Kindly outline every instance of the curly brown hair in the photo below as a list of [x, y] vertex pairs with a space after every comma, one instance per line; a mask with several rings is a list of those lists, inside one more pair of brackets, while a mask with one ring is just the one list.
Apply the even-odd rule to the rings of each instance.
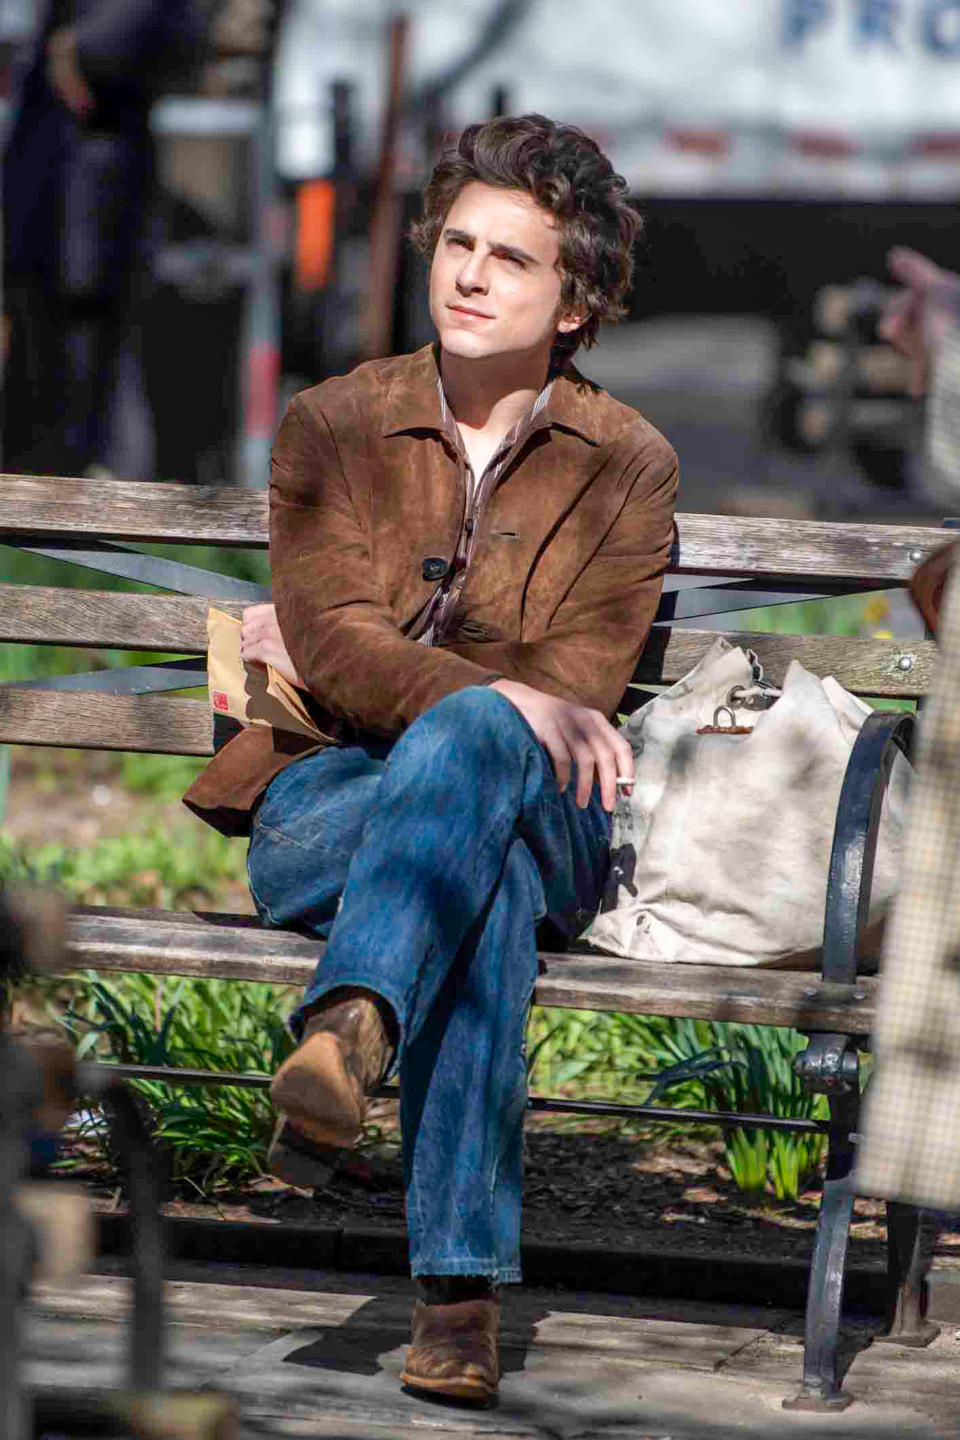
[[465, 128], [455, 146], [441, 156], [423, 193], [423, 217], [410, 228], [411, 240], [428, 258], [433, 255], [449, 210], [462, 189], [471, 182], [524, 191], [558, 220], [562, 307], [586, 312], [588, 318], [574, 332], [558, 334], [553, 348], [553, 365], [562, 365], [582, 345], [588, 348], [595, 343], [600, 322], [618, 320], [623, 314], [633, 272], [632, 249], [643, 225], [639, 214], [627, 201], [627, 185], [595, 142], [575, 126], [560, 124], [538, 114], [501, 117]]

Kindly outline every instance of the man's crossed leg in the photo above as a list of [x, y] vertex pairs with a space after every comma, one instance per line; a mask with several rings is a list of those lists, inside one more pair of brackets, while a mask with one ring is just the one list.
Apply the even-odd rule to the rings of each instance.
[[249, 856], [250, 884], [262, 917], [269, 925], [300, 923], [330, 941], [291, 1027], [302, 1046], [275, 1077], [273, 1097], [288, 1120], [272, 1158], [285, 1175], [308, 1184], [310, 1148], [317, 1143], [352, 1143], [363, 1121], [363, 1093], [398, 1068], [411, 1269], [422, 1289], [404, 1381], [417, 1388], [483, 1400], [496, 1390], [497, 1285], [519, 1280], [521, 1134], [526, 1092], [523, 1033], [537, 971], [535, 924], [547, 913], [570, 934], [582, 930], [599, 903], [609, 855], [609, 819], [596, 790], [585, 809], [577, 806], [572, 785], [561, 794], [550, 758], [514, 704], [487, 686], [457, 691], [426, 712], [395, 742], [326, 750], [287, 767], [269, 787], [255, 818]]

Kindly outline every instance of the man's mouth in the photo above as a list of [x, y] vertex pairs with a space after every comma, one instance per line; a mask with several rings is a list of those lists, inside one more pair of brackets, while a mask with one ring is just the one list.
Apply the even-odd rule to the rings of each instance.
[[453, 312], [478, 318], [488, 319], [493, 317], [485, 312], [481, 312], [470, 307], [452, 304], [446, 307]]

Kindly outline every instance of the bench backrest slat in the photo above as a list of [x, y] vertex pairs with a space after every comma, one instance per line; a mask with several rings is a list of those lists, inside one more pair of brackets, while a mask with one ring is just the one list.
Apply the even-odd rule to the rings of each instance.
[[205, 700], [160, 695], [106, 696], [93, 692], [0, 689], [0, 743], [43, 745], [201, 756], [213, 754], [211, 711]]
[[0, 641], [11, 642], [190, 653], [207, 650], [207, 613], [209, 605], [239, 617], [244, 609], [243, 602], [166, 594], [138, 594], [127, 592], [92, 591], [21, 585], [0, 585]]
[[[0, 585], [0, 641], [185, 653], [204, 652], [207, 644], [206, 620], [209, 601], [202, 597], [63, 589], [22, 585]], [[932, 677], [935, 651], [931, 642], [898, 642], [842, 636], [791, 636], [738, 632], [736, 642], [756, 650], [771, 679], [780, 680], [793, 657], [818, 674], [832, 673], [847, 688], [864, 695], [913, 698], [926, 692]], [[659, 626], [652, 632], [635, 678], [638, 683], [674, 683], [698, 661], [716, 638], [715, 631]], [[216, 607], [239, 617], [243, 602], [215, 600]]]
[[0, 475], [4, 499], [2, 530], [12, 535], [43, 534], [46, 538], [88, 536], [127, 541], [266, 547], [268, 538], [267, 526], [268, 504], [266, 492], [231, 488], [107, 480], [13, 475]]
[[943, 546], [948, 537], [937, 528], [692, 514], [676, 516], [679, 539], [670, 568], [684, 571], [877, 582], [877, 587], [908, 581], [921, 560]]
[[[86, 549], [90, 540], [153, 541], [263, 547], [267, 543], [268, 496], [262, 491], [69, 478], [6, 476], [2, 536], [38, 542], [67, 537]], [[679, 514], [672, 570], [769, 582], [797, 577], [800, 587], [836, 583], [856, 589], [902, 585], [922, 558], [945, 543], [943, 531], [929, 528]], [[208, 599], [190, 595], [0, 584], [0, 641], [191, 655], [205, 652]], [[211, 753], [211, 715], [205, 701], [162, 693], [108, 697], [92, 689], [65, 691], [54, 686], [45, 690], [0, 688], [0, 742], [205, 755]], [[915, 699], [928, 690], [934, 673], [935, 649], [930, 642], [817, 635], [777, 635], [736, 632], [731, 639], [756, 651], [770, 680], [780, 682], [793, 658], [818, 675], [833, 674], [847, 689], [866, 697]], [[639, 685], [672, 684], [693, 668], [715, 641], [719, 632], [659, 624], [652, 632], [634, 681]], [[201, 570], [170, 579], [171, 584], [214, 586], [214, 579]], [[710, 581], [702, 603], [721, 602], [722, 588]], [[244, 602], [216, 600], [218, 607], [239, 616]], [[680, 612], [695, 613], [696, 600], [685, 600]], [[167, 673], [166, 684], [187, 684], [186, 679]], [[127, 683], [146, 684], [139, 675]]]
[[[129, 541], [155, 541], [262, 547], [268, 543], [268, 502], [266, 492], [155, 483], [2, 475], [4, 502], [2, 529], [12, 537], [41, 532], [48, 536], [90, 536]], [[670, 568], [683, 571], [724, 574], [793, 576], [876, 582], [879, 588], [907, 580], [920, 560], [944, 543], [944, 532], [932, 527], [868, 525], [680, 513], [677, 517], [677, 541]]]
[[[202, 755], [211, 754], [211, 713], [206, 700], [164, 695], [108, 696], [98, 692], [0, 688], [0, 742]], [[934, 670], [935, 649], [930, 641], [897, 648], [888, 641], [818, 636], [745, 635], [737, 638], [756, 651], [770, 680], [779, 681], [794, 657], [816, 674], [833, 674], [848, 690], [880, 698], [914, 698], [925, 691]], [[636, 676], [637, 684], [672, 683], [696, 664], [716, 640], [716, 632], [657, 630]], [[194, 649], [203, 650], [205, 633], [199, 616], [194, 627]], [[899, 669], [897, 655], [913, 662], [909, 672]], [[164, 642], [156, 648], [174, 648]]]
[[[776, 684], [781, 683], [792, 659], [819, 676], [832, 675], [846, 688], [859, 695], [881, 698], [917, 698], [929, 689], [936, 665], [936, 645], [928, 641], [895, 642], [890, 640], [828, 635], [787, 635], [741, 632], [727, 634], [730, 642], [754, 651], [763, 666], [766, 678]], [[636, 684], [673, 684], [683, 676], [704, 656], [718, 637], [717, 632], [664, 627], [652, 630], [635, 676]]]

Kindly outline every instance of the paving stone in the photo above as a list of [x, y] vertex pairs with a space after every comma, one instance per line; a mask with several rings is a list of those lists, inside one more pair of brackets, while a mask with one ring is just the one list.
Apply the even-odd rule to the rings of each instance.
[[[344, 1322], [360, 1307], [371, 1302], [373, 1296], [360, 1294], [338, 1294], [222, 1284], [203, 1284], [168, 1281], [163, 1288], [166, 1314], [170, 1322], [280, 1332], [303, 1325]], [[32, 1303], [47, 1313], [65, 1317], [126, 1320], [132, 1301], [132, 1284], [127, 1278], [86, 1275], [69, 1284], [36, 1284]], [[396, 1301], [397, 1314], [409, 1315], [410, 1301]]]
[[[242, 1438], [307, 1435], [324, 1440], [459, 1440], [467, 1434], [489, 1440], [708, 1440], [847, 1440], [943, 1440], [956, 1434], [960, 1403], [960, 1343], [952, 1326], [925, 1352], [866, 1346], [877, 1324], [844, 1324], [857, 1352], [846, 1383], [857, 1402], [841, 1414], [821, 1416], [782, 1411], [781, 1402], [799, 1383], [803, 1348], [798, 1317], [747, 1309], [527, 1290], [511, 1293], [505, 1306], [502, 1394], [497, 1409], [478, 1411], [428, 1401], [403, 1392], [398, 1381], [408, 1342], [412, 1288], [407, 1280], [315, 1275], [314, 1288], [227, 1284], [222, 1269], [215, 1284], [179, 1278], [168, 1284], [170, 1384], [221, 1389], [238, 1397], [243, 1415]], [[26, 1339], [29, 1377], [36, 1383], [86, 1389], [123, 1384], [129, 1281], [97, 1274], [71, 1287], [38, 1287]]]
[[[124, 1386], [127, 1381], [127, 1328], [116, 1322], [61, 1318], [29, 1313], [26, 1317], [22, 1345], [24, 1383], [30, 1386], [96, 1390]], [[167, 1359], [164, 1382], [172, 1388], [201, 1388], [222, 1372], [229, 1371], [264, 1342], [262, 1335], [172, 1324], [167, 1329]]]

